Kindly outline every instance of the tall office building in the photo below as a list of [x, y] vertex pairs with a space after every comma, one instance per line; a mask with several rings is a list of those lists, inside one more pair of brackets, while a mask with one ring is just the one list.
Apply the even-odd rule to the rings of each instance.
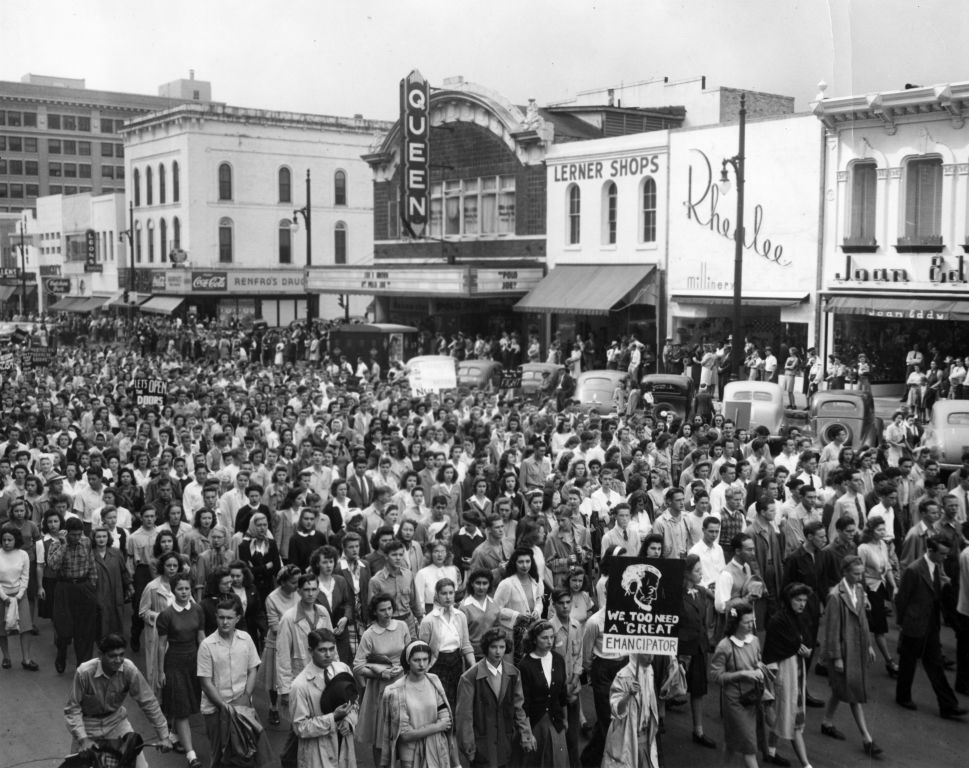
[[27, 74], [18, 82], [0, 81], [0, 213], [36, 209], [36, 197], [59, 194], [123, 192], [125, 188], [123, 142], [120, 131], [125, 120], [192, 101], [211, 102], [211, 83], [194, 79], [194, 71], [189, 78], [172, 81], [159, 87], [157, 96], [87, 89], [83, 79], [61, 78]]

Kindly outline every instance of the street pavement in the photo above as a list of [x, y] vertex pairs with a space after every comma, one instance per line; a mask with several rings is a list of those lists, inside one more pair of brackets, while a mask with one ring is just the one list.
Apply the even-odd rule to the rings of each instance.
[[[863, 707], [876, 742], [886, 750], [884, 760], [872, 761], [862, 753], [861, 742], [846, 706], [840, 706], [834, 722], [848, 737], [847, 741], [835, 741], [819, 734], [821, 709], [808, 709], [806, 735], [808, 752], [813, 768], [862, 768], [876, 762], [885, 766], [943, 768], [965, 766], [969, 737], [969, 721], [949, 721], [939, 718], [933, 694], [923, 671], [917, 673], [913, 693], [919, 711], [911, 713], [894, 705], [894, 685], [880, 661], [871, 667], [869, 682], [870, 702]], [[20, 668], [19, 643], [11, 637], [13, 669], [0, 671], [0, 768], [55, 768], [70, 749], [70, 738], [63, 720], [63, 708], [70, 687], [73, 668], [69, 663], [67, 673], [58, 676], [53, 668], [54, 652], [50, 623], [43, 619], [40, 636], [34, 639], [34, 656], [42, 670], [33, 674]], [[663, 745], [665, 768], [691, 768], [722, 765], [721, 752], [692, 744], [689, 707], [668, 710]], [[723, 734], [716, 686], [705, 699], [705, 732], [722, 746]], [[151, 768], [185, 768], [184, 756], [148, 750], [147, 757]], [[129, 700], [128, 707], [133, 727], [149, 741], [155, 736], [137, 705]], [[200, 717], [191, 721], [200, 757], [208, 768], [208, 750]], [[269, 728], [270, 741], [278, 753], [285, 739], [287, 721], [280, 726]], [[827, 681], [811, 673], [808, 688], [815, 696], [827, 697]], [[373, 768], [370, 748], [358, 748], [357, 761], [359, 768]], [[946, 656], [955, 659], [953, 633], [944, 628], [943, 643]], [[778, 753], [798, 764], [789, 743], [781, 743]], [[591, 720], [593, 710], [589, 690], [584, 691], [584, 707]], [[266, 713], [266, 694], [258, 693], [256, 704], [260, 714]], [[143, 666], [143, 652], [133, 655], [139, 666]], [[895, 649], [895, 631], [889, 637], [889, 647]], [[960, 696], [960, 704], [969, 707], [969, 698]]]

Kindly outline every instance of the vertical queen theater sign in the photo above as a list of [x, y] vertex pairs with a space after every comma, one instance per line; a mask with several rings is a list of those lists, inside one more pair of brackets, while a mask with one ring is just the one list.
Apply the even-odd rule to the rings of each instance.
[[400, 82], [400, 127], [402, 144], [401, 149], [400, 177], [401, 191], [401, 217], [404, 227], [413, 238], [421, 236], [428, 220], [429, 202], [429, 84], [416, 69]]

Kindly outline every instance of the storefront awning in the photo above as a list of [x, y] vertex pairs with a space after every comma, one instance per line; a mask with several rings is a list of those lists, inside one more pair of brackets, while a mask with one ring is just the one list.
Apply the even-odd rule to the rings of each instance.
[[158, 296], [153, 296], [139, 306], [139, 310], [145, 312], [159, 314], [171, 314], [181, 305], [184, 300], [182, 297]]
[[57, 303], [50, 307], [50, 311], [79, 311], [78, 306], [86, 302], [87, 297], [65, 296], [60, 299]]
[[15, 292], [17, 292], [17, 288], [13, 286], [6, 285], [2, 285], [0, 288], [0, 302], [4, 302], [8, 301]]
[[[795, 306], [804, 302], [809, 298], [809, 294], [802, 291], [776, 291], [769, 293], [753, 293], [742, 291], [742, 305], [756, 307], [784, 307]], [[682, 304], [729, 305], [733, 303], [733, 294], [729, 292], [717, 291], [692, 291], [681, 293], [674, 293], [670, 300]]]
[[563, 265], [555, 268], [527, 295], [514, 306], [514, 311], [534, 313], [553, 313], [591, 315], [607, 315], [612, 311], [625, 308], [634, 304], [646, 304], [655, 305], [655, 299], [646, 289], [646, 283], [652, 280], [653, 265], [606, 265], [602, 266], [580, 265]]
[[828, 298], [824, 306], [825, 311], [843, 314], [862, 315], [870, 317], [896, 319], [969, 320], [969, 301], [922, 298], [901, 298], [869, 296], [865, 297], [845, 296], [834, 296]]

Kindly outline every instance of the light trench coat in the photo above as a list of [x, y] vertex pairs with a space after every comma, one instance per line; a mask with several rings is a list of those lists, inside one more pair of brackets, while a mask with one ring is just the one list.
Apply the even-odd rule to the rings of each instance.
[[[298, 749], [297, 768], [355, 768], [356, 764], [353, 734], [341, 736], [333, 714], [323, 714], [320, 708], [321, 697], [325, 687], [323, 670], [309, 662], [292, 683], [289, 708], [294, 731], [299, 740]], [[340, 662], [334, 662], [330, 668], [331, 677], [341, 673], [352, 674], [351, 668]], [[346, 718], [355, 730], [359, 711], [354, 705]]]
[[326, 608], [318, 604], [314, 605], [315, 619], [312, 623], [308, 622], [298, 604], [285, 612], [280, 620], [276, 640], [276, 680], [278, 694], [289, 694], [294, 679], [310, 661], [310, 655], [308, 644], [308, 636], [311, 631], [319, 629], [333, 629], [329, 613]]

